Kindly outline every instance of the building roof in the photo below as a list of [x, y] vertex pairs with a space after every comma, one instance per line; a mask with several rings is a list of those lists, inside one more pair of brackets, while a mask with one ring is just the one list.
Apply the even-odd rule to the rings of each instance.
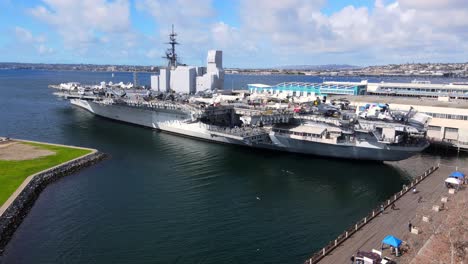
[[356, 84], [336, 83], [317, 83], [297, 82], [284, 82], [279, 84], [275, 85], [275, 87], [285, 87], [289, 86], [294, 87], [294, 86], [298, 87], [302, 87], [321, 88], [335, 88], [354, 89], [356, 86]]
[[268, 88], [272, 87], [272, 86], [264, 84], [260, 84], [256, 83], [258, 84], [248, 84], [248, 86], [252, 86], [262, 88]]
[[383, 82], [379, 83], [368, 83], [368, 86], [389, 87], [394, 87], [411, 88], [432, 89], [457, 89], [468, 90], [468, 85], [449, 84], [442, 84], [422, 83], [390, 83]]
[[264, 84], [248, 84], [248, 87], [265, 88], [270, 88], [274, 89], [283, 88], [290, 88], [288, 87], [294, 88], [298, 87], [303, 88], [324, 89], [328, 88], [339, 89], [354, 89], [359, 85], [363, 85], [365, 84], [341, 83], [318, 83], [296, 82], [282, 82], [284, 83], [280, 83], [273, 86]]
[[[449, 109], [457, 108], [456, 112], [460, 110], [457, 109], [464, 109], [461, 111], [465, 111], [465, 109], [468, 109], [468, 101], [466, 100], [439, 101], [437, 99], [427, 98], [404, 97], [400, 96], [380, 96], [374, 95], [352, 96], [348, 96], [345, 95], [341, 96], [334, 96], [329, 99], [340, 98], [345, 98], [352, 102], [373, 103], [373, 102], [393, 104], [398, 104], [414, 106], [425, 106], [443, 108]], [[450, 111], [455, 114], [452, 110], [447, 110]]]
[[318, 126], [308, 126], [302, 125], [304, 126], [298, 126], [291, 129], [289, 130], [293, 132], [308, 133], [319, 135], [323, 133], [325, 131], [326, 127]]

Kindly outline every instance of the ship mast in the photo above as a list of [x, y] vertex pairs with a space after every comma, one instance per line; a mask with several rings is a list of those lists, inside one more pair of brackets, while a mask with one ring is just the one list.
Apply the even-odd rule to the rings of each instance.
[[180, 44], [176, 41], [176, 37], [177, 35], [174, 31], [174, 25], [172, 25], [172, 31], [169, 35], [169, 37], [170, 41], [165, 44], [171, 44], [171, 48], [167, 49], [166, 52], [165, 57], [162, 57], [168, 60], [168, 67], [171, 67], [169, 68], [174, 69], [178, 64], [177, 59], [177, 55], [175, 51], [175, 45], [176, 45]]

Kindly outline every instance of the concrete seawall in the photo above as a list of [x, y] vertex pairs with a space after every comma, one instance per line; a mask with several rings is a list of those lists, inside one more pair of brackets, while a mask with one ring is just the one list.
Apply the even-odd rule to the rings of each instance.
[[70, 161], [46, 170], [30, 176], [25, 181], [5, 204], [0, 211], [0, 255], [2, 254], [5, 247], [32, 207], [42, 191], [49, 184], [64, 176], [69, 175], [89, 166], [93, 165], [107, 157], [107, 155], [97, 151], [93, 151], [92, 153]]
[[[413, 194], [407, 195], [414, 187], [418, 186], [419, 190], [421, 182], [424, 186], [421, 188], [433, 190], [429, 188], [436, 185], [439, 186], [439, 177], [428, 178], [434, 174], [440, 174], [439, 165], [430, 168], [421, 175], [415, 178], [408, 185], [404, 185], [403, 189], [391, 196], [381, 204], [384, 210], [379, 206], [374, 209], [366, 216], [346, 230], [335, 239], [322, 248], [305, 261], [304, 264], [328, 263], [343, 263], [348, 262], [351, 256], [361, 249], [371, 250], [366, 248], [368, 243], [377, 247], [382, 239], [390, 232], [395, 231], [394, 235], [399, 235], [400, 228], [406, 231], [407, 223], [407, 218], [414, 213], [414, 209], [418, 204]], [[402, 214], [397, 216], [383, 216], [392, 212], [386, 209], [398, 202], [402, 205], [395, 212]], [[444, 171], [443, 176], [448, 174]], [[409, 201], [400, 202], [405, 199]]]

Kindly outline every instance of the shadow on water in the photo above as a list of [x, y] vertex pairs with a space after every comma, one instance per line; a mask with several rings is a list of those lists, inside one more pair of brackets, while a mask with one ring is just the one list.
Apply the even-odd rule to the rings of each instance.
[[156, 131], [111, 120], [93, 115], [84, 110], [75, 107], [60, 110], [63, 115], [74, 120], [64, 127], [67, 133], [78, 135], [78, 139], [85, 140], [89, 144], [96, 143], [105, 147], [117, 144], [117, 148], [124, 149], [136, 156], [144, 155], [149, 156], [161, 154], [160, 151], [164, 151], [175, 158], [192, 161], [216, 157], [216, 163], [212, 162], [208, 165], [229, 171], [234, 171], [240, 176], [248, 176], [268, 178], [272, 176], [284, 175], [298, 177], [303, 180], [312, 179], [334, 186], [344, 186], [348, 183], [356, 180], [370, 184], [374, 187], [405, 181], [408, 175], [402, 175], [400, 170], [394, 166], [384, 163], [354, 160], [336, 159], [277, 151], [273, 151], [207, 142]]
[[216, 162], [208, 165], [223, 168], [228, 171], [235, 171], [240, 175], [250, 175], [261, 172], [267, 178], [274, 174], [294, 175], [300, 177], [309, 178], [340, 185], [355, 179], [378, 185], [386, 185], [398, 179], [405, 178], [397, 168], [385, 163], [368, 161], [337, 159], [278, 151], [274, 151], [208, 142], [176, 135], [165, 133], [96, 116], [78, 107], [73, 107], [60, 110], [63, 115], [68, 117], [72, 116], [73, 121], [65, 127], [66, 132], [76, 134], [78, 130], [87, 130], [80, 133], [87, 136], [82, 137], [89, 140], [92, 135], [92, 141], [99, 144], [110, 145], [118, 144], [118, 148], [125, 149], [129, 152], [134, 152], [133, 155], [139, 155], [136, 151], [155, 155], [162, 150], [174, 154], [174, 158], [179, 158], [183, 160], [202, 160], [207, 157], [217, 157]]

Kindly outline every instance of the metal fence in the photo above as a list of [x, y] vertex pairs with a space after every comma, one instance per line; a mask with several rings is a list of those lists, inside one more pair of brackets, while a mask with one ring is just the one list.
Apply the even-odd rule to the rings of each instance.
[[[332, 252], [333, 250], [370, 221], [377, 216], [382, 213], [381, 205], [374, 209], [367, 215], [352, 226], [347, 229], [334, 240], [330, 241], [327, 245], [315, 253], [303, 263], [307, 264], [313, 264], [317, 263], [328, 254]], [[416, 185], [430, 175], [439, 168], [439, 165], [431, 167], [427, 170], [420, 176], [416, 177], [409, 185], [404, 185], [401, 191], [398, 192], [393, 195], [382, 204], [385, 209], [409, 191]]]

